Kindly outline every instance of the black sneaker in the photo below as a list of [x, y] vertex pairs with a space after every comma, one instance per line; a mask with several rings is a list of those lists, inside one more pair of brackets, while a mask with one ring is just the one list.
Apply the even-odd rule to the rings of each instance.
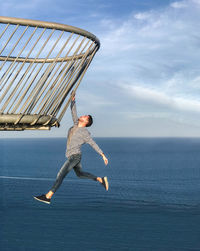
[[34, 199], [35, 199], [42, 202], [49, 204], [50, 204], [51, 199], [46, 198], [46, 195], [42, 195], [38, 196], [35, 196]]
[[107, 178], [107, 177], [102, 177], [102, 183], [101, 183], [104, 187], [106, 190], [107, 192], [109, 188], [109, 184]]

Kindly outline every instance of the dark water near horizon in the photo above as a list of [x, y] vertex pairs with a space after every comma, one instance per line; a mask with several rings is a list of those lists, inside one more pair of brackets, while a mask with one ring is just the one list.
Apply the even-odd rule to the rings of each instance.
[[129, 250], [134, 251], [200, 250], [200, 139], [180, 138], [96, 138], [96, 141], [106, 154], [109, 160], [109, 164], [106, 168], [101, 158], [90, 146], [84, 146], [82, 159], [83, 169], [99, 176], [108, 176], [110, 188], [107, 193], [101, 185], [94, 181], [78, 179], [72, 171], [67, 177], [49, 205], [35, 201], [32, 196], [47, 192], [53, 183], [58, 171], [65, 160], [65, 148], [66, 140], [62, 138], [49, 139], [0, 139], [1, 158], [0, 163], [0, 212], [1, 216], [0, 241], [0, 251], [18, 251], [62, 251], [66, 250], [71, 251]]

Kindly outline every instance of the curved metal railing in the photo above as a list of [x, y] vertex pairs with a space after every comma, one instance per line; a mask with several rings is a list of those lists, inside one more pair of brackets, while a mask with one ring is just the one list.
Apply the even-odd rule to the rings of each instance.
[[71, 98], [69, 94], [72, 90], [76, 91], [85, 73], [100, 45], [98, 38], [92, 34], [84, 30], [71, 26], [56, 23], [44, 22], [18, 18], [0, 17], [0, 130], [14, 130], [37, 129], [49, 129], [53, 126], [59, 126], [60, 123], [70, 102]]

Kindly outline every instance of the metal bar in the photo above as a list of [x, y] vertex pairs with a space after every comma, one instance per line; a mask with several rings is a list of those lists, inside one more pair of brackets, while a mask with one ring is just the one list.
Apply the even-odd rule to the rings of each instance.
[[59, 30], [63, 30], [68, 32], [72, 32], [80, 35], [83, 36], [87, 37], [93, 41], [97, 44], [98, 48], [100, 47], [100, 42], [98, 38], [93, 34], [89, 32], [79, 28], [72, 26], [56, 23], [52, 23], [48, 22], [40, 21], [25, 19], [17, 18], [13, 18], [0, 16], [0, 22], [3, 23], [17, 24], [22, 25], [36, 26], [42, 28], [54, 29]]
[[[34, 97], [34, 94], [37, 90], [37, 85], [36, 85], [31, 92], [26, 102], [25, 103], [26, 107], [24, 108], [25, 110], [24, 112], [26, 113], [29, 108], [29, 106], [31, 103]], [[36, 79], [39, 73], [42, 69], [45, 63], [46, 63], [45, 60], [44, 61], [37, 71], [32, 79], [31, 84], [31, 86]], [[50, 35], [47, 40], [46, 40], [43, 48], [45, 47], [48, 42], [50, 38], [53, 34], [56, 31], [54, 30], [53, 29]], [[46, 57], [47, 59], [48, 57], [51, 53], [50, 51]], [[30, 97], [30, 101], [29, 99]], [[27, 104], [28, 102], [28, 106]]]
[[[5, 108], [8, 104], [11, 99], [14, 95], [16, 90], [17, 90], [17, 86], [16, 86], [11, 94], [5, 103], [2, 109], [4, 111]], [[28, 28], [28, 26], [26, 26], [26, 27], [18, 40], [15, 44], [10, 53], [11, 54], [16, 47], [23, 36], [27, 30]], [[10, 89], [10, 88], [20, 71], [21, 71], [22, 67], [18, 70], [18, 73], [14, 76], [9, 85], [7, 88], [7, 90]], [[19, 57], [23, 51], [27, 44], [30, 40], [30, 38], [28, 41], [22, 49], [18, 54], [17, 57]], [[7, 77], [7, 79], [4, 84], [2, 88], [3, 89], [7, 82], [11, 75], [11, 73], [8, 79]], [[6, 73], [4, 77], [6, 77], [6, 76], [8, 73], [9, 68], [10, 68], [11, 70], [12, 66], [10, 67], [8, 68]], [[18, 65], [19, 63], [14, 68], [12, 72], [13, 73]], [[16, 62], [15, 60], [14, 64]], [[17, 61], [17, 58], [16, 59]]]
[[[15, 71], [19, 64], [19, 62], [15, 62], [13, 65], [14, 67], [11, 73], [11, 68], [9, 72], [8, 70], [8, 68], [1, 79], [3, 81], [4, 79], [5, 81], [6, 82], [2, 82], [1, 90], [3, 90], [6, 84], [12, 75], [14, 71]], [[5, 74], [7, 78], [6, 81], [5, 79]]]
[[[42, 89], [44, 89], [45, 85], [45, 81], [48, 79], [52, 72], [51, 71], [51, 70], [53, 66], [54, 65], [50, 64], [45, 71], [45, 72], [39, 80], [36, 85], [34, 97], [32, 99], [32, 103], [31, 103], [27, 112], [27, 113], [31, 113], [34, 108], [34, 107], [38, 100], [38, 96], [41, 91], [42, 93]], [[54, 44], [49, 53], [47, 57], [51, 55], [52, 52], [61, 38], [64, 32], [63, 30], [62, 32], [57, 40]]]
[[[59, 52], [54, 62], [52, 71], [54, 70], [57, 64], [56, 60], [60, 55], [63, 52], [64, 48], [65, 48], [72, 37], [73, 36], [73, 32], [68, 38], [67, 40]], [[50, 84], [53, 79], [61, 66], [61, 65], [63, 62], [57, 67], [57, 68], [54, 72], [51, 77], [46, 84], [46, 88], [49, 87]], [[47, 97], [49, 93], [49, 91], [53, 88], [51, 87], [46, 93], [42, 100], [38, 106], [35, 112], [37, 113], [40, 108], [44, 102], [44, 101]], [[40, 96], [41, 97], [43, 95], [44, 91], [43, 91]], [[41, 109], [39, 113], [40, 115], [41, 113]]]
[[15, 97], [13, 101], [10, 105], [11, 106], [7, 109], [7, 113], [9, 113], [12, 107], [15, 109], [16, 107], [15, 108], [15, 103], [17, 100], [20, 94], [22, 89], [24, 88], [22, 86], [20, 90], [19, 91], [20, 85], [25, 77], [25, 72], [24, 72], [18, 83], [13, 91], [13, 97], [15, 93], [16, 95], [17, 90], [18, 92], [18, 93]]
[[[6, 47], [12, 37], [18, 28], [17, 26], [15, 29], [16, 30], [14, 30], [12, 35], [11, 35], [9, 40], [7, 40], [7, 44], [5, 44], [5, 45], [1, 52], [0, 51], [0, 56], [1, 54]], [[3, 66], [4, 66], [6, 61], [7, 61], [7, 59], [11, 53], [6, 57], [5, 58], [2, 63], [0, 67], [0, 70], [2, 70]], [[8, 24], [6, 28], [7, 30], [8, 26]], [[1, 81], [0, 84], [1, 86]], [[5, 30], [4, 31], [5, 33]]]
[[[45, 71], [45, 74], [40, 79], [37, 84], [38, 86], [39, 84], [37, 92], [36, 91], [34, 99], [28, 111], [28, 113], [32, 112], [34, 108], [35, 105], [42, 95], [44, 93], [45, 89], [45, 83], [46, 81], [50, 76], [52, 72], [52, 69], [54, 65], [53, 63], [49, 65]], [[62, 36], [64, 32], [65, 31], [62, 31], [56, 42], [54, 44], [51, 50], [49, 55], [50, 55], [58, 43]], [[62, 51], [59, 52], [57, 56], [59, 56], [62, 52]], [[46, 87], [48, 86], [47, 84]], [[43, 92], [42, 90], [43, 88]]]
[[[21, 83], [20, 80], [17, 85], [15, 87], [5, 103], [2, 109], [4, 110], [8, 104], [15, 94], [17, 90]], [[18, 76], [24, 65], [26, 61], [24, 61], [19, 69], [16, 73], [15, 75], [8, 86], [6, 90], [9, 90], [12, 85]], [[37, 28], [35, 28], [35, 29], [21, 50], [18, 54], [16, 58], [17, 61], [18, 56], [20, 56], [26, 47], [28, 43], [29, 43]], [[20, 38], [21, 39], [25, 32], [28, 28], [27, 26]], [[19, 39], [18, 42], [20, 41]], [[5, 83], [4, 84], [5, 86]]]
[[[85, 73], [89, 66], [92, 60], [98, 49], [99, 48], [96, 48], [93, 53], [90, 57], [91, 57], [80, 78], [76, 85], [76, 87], [74, 89], [75, 93], [76, 91], [79, 86], [82, 79], [85, 74]], [[62, 119], [70, 103], [71, 99], [71, 96], [68, 101], [62, 110], [62, 111], [59, 116], [57, 120], [58, 122], [59, 124]], [[61, 105], [60, 106], [61, 108]]]
[[60, 105], [64, 100], [63, 99], [71, 88], [71, 83], [73, 84], [75, 79], [76, 79], [78, 74], [80, 73], [82, 65], [83, 65], [86, 58], [87, 58], [90, 51], [90, 47], [91, 49], [94, 43], [92, 43], [85, 54], [85, 57], [79, 62], [78, 66], [75, 70], [77, 73], [77, 75], [75, 74], [74, 73], [72, 79], [69, 79], [68, 84], [64, 90], [60, 92], [59, 97], [59, 105], [57, 102], [57, 105], [52, 107], [51, 108], [49, 112], [53, 115], [56, 116], [58, 112]]
[[[56, 80], [56, 84], [58, 81], [58, 85], [57, 86], [54, 90], [54, 91], [48, 99], [49, 101], [46, 103], [45, 104], [46, 108], [50, 102], [51, 104], [52, 102], [52, 101], [54, 98], [55, 91], [59, 88], [59, 84], [58, 80], [60, 79], [58, 77]], [[84, 38], [80, 43], [77, 49], [75, 50], [74, 54], [75, 56], [77, 52], [78, 53], [79, 50], [86, 38]], [[64, 74], [62, 75], [65, 76], [65, 74], [69, 72], [70, 69], [72, 64], [73, 64], [74, 61], [72, 61], [70, 65], [69, 64]], [[74, 41], [74, 42], [72, 46], [74, 46], [76, 42], [77, 42], [79, 37]], [[40, 114], [43, 110], [44, 111], [45, 108], [44, 105], [42, 110], [40, 110]], [[66, 65], [62, 68], [64, 69], [66, 66]], [[71, 47], [70, 51], [72, 49]], [[62, 79], [61, 75], [60, 76]], [[69, 54], [69, 51], [68, 52]]]
[[[53, 82], [51, 86], [45, 96], [44, 96], [42, 101], [41, 101], [40, 105], [37, 110], [36, 111], [37, 113], [40, 108], [39, 107], [43, 106], [42, 107], [41, 110], [38, 112], [41, 113], [43, 109], [43, 107], [47, 104], [47, 100], [50, 100], [51, 95], [52, 91], [52, 90], [56, 84], [57, 81], [56, 80], [59, 76], [61, 72], [60, 70], [60, 72], [57, 76], [55, 80]], [[58, 71], [62, 65], [64, 63], [62, 62], [61, 62], [55, 71], [52, 77], [49, 81], [48, 85], [49, 85], [55, 76], [58, 72]], [[67, 42], [68, 44], [68, 42], [71, 38], [73, 34], [73, 32], [68, 39]], [[68, 50], [67, 54], [69, 52]], [[57, 66], [57, 63], [56, 64]]]
[[[59, 100], [62, 96], [62, 94], [69, 85], [70, 82], [74, 74], [75, 70], [74, 65], [72, 66], [73, 70], [74, 71], [70, 71], [70, 68], [69, 71], [65, 77], [63, 78], [62, 79], [59, 83], [59, 85], [56, 91], [55, 95], [52, 100], [50, 105], [48, 107], [45, 112], [45, 114], [49, 114], [53, 115], [56, 108], [58, 106]], [[66, 80], [67, 78], [67, 82]]]
[[[38, 58], [35, 62], [35, 59], [33, 58], [29, 58], [25, 61], [29, 63], [34, 62], [39, 63], [43, 63], [43, 62], [45, 59], [46, 58]], [[0, 61], [5, 61], [6, 58], [7, 60], [8, 61], [15, 61], [15, 59], [17, 58], [13, 57], [0, 56]], [[72, 56], [68, 56], [68, 57], [61, 58], [57, 58], [56, 62], [70, 61], [72, 60]], [[46, 63], [50, 63], [54, 62], [55, 59], [53, 58], [48, 58], [50, 59], [46, 59], [46, 62]], [[19, 57], [17, 61], [22, 62], [24, 62], [25, 58], [23, 57]], [[79, 59], [83, 57], [85, 55], [83, 54], [79, 54], [81, 55], [76, 55], [76, 59]]]
[[[6, 67], [5, 66], [4, 73], [2, 69], [2, 73], [0, 81], [2, 80], [4, 76], [6, 71], [7, 71], [7, 69], [9, 66], [10, 64], [8, 62], [7, 67], [7, 68]], [[0, 86], [0, 91], [2, 91], [2, 88]]]
[[[11, 71], [12, 68], [16, 61], [18, 61], [18, 59], [22, 52], [23, 50], [25, 49], [23, 49], [22, 49], [15, 59], [13, 63], [11, 64], [7, 70], [6, 75], [5, 73], [4, 79], [1, 80], [4, 81], [4, 80], [6, 77], [9, 71]], [[26, 47], [26, 46], [30, 40], [37, 29], [37, 26], [31, 35], [27, 43], [27, 44], [25, 44], [24, 48]], [[24, 32], [21, 37], [23, 36], [25, 32], [28, 28], [28, 25], [26, 30], [24, 30]], [[2, 88], [6, 85], [7, 81], [6, 81], [3, 86]], [[0, 82], [0, 86], [1, 84], [2, 82]], [[19, 39], [18, 42], [20, 41]], [[6, 58], [6, 60], [5, 63], [7, 60]]]
[[11, 24], [8, 23], [5, 28], [3, 32], [1, 33], [0, 38], [1, 40], [1, 36], [2, 37], [9, 26]]
[[3, 52], [6, 47], [13, 36], [17, 30], [19, 26], [19, 23], [15, 28], [13, 32], [5, 44], [3, 48], [0, 52], [0, 54]]
[[[55, 95], [53, 107], [52, 105], [50, 108], [46, 109], [45, 113], [49, 113], [48, 112], [51, 114], [52, 109], [53, 109], [56, 104], [55, 105], [56, 100], [60, 100], [59, 99], [60, 94], [56, 95]], [[80, 47], [84, 41], [84, 38], [79, 45], [79, 46], [74, 53], [75, 56], [77, 54], [75, 53], [79, 53], [78, 52], [80, 48]], [[60, 82], [61, 83], [62, 83], [64, 78], [65, 78], [65, 74], [63, 74], [63, 75], [59, 81], [58, 85], [58, 87], [59, 85], [61, 89]]]
[[[21, 35], [15, 44], [6, 58], [3, 65], [4, 65], [7, 60], [7, 59], [12, 53], [16, 47], [23, 36], [28, 28], [28, 26], [26, 26], [26, 27]], [[0, 68], [1, 71], [2, 67], [2, 65]]]
[[[27, 87], [24, 93], [23, 93], [19, 99], [18, 103], [16, 104], [14, 108], [11, 112], [13, 113], [16, 112], [16, 111], [19, 107], [22, 101], [26, 95], [30, 87], [29, 85], [28, 88]], [[35, 47], [38, 43], [41, 38], [46, 30], [47, 29], [43, 29], [40, 35], [34, 44], [26, 58], [28, 58], [28, 57], [32, 52]], [[23, 81], [26, 76], [31, 69], [31, 68], [34, 64], [34, 60], [28, 67], [25, 72], [22, 80], [20, 81]], [[27, 79], [21, 89], [20, 94], [21, 92], [24, 88], [25, 88], [26, 84], [29, 79], [31, 75], [30, 73]], [[39, 56], [43, 49], [43, 47], [42, 47], [36, 56], [36, 58], [39, 57]], [[31, 73], [33, 73], [35, 68], [36, 68], [37, 64], [33, 69]]]
[[61, 70], [56, 78], [53, 83], [49, 90], [48, 96], [45, 97], [45, 99], [43, 99], [43, 105], [39, 112], [39, 113], [43, 113], [46, 114], [48, 109], [49, 105], [53, 103], [54, 96], [56, 96], [56, 93], [58, 89], [60, 86], [59, 87], [59, 82], [58, 82], [62, 75], [63, 74], [68, 74], [68, 72], [70, 69], [70, 68], [73, 64], [73, 62], [71, 62], [67, 68], [65, 67], [61, 68], [63, 69]]
[[34, 125], [34, 127], [32, 126], [27, 125], [23, 125], [19, 126], [21, 125], [15, 126], [9, 125], [5, 125], [2, 127], [1, 123], [0, 126], [0, 131], [17, 131], [32, 130], [50, 130], [50, 126], [42, 126]]
[[[59, 73], [57, 77], [54, 81], [53, 86], [55, 86], [59, 79], [61, 75], [64, 71], [65, 67], [69, 64], [67, 63], [66, 63], [63, 68], [61, 72]], [[78, 40], [80, 36], [77, 36], [70, 48], [67, 53], [68, 55], [70, 52], [71, 51]], [[44, 106], [42, 110], [40, 110], [40, 113], [44, 110]]]
[[[8, 85], [6, 89], [0, 98], [0, 103], [2, 103], [2, 102], [9, 90], [11, 86], [11, 85], [12, 84]], [[19, 63], [17, 63], [14, 68], [13, 70], [8, 77], [7, 80], [9, 79], [14, 71], [17, 67]], [[5, 83], [2, 88], [3, 89], [5, 85]]]
[[[28, 90], [29, 90], [34, 81], [42, 68], [45, 63], [45, 60], [33, 77], [30, 84], [29, 83]], [[22, 113], [23, 109], [25, 109], [24, 112], [26, 112], [28, 108], [26, 105], [27, 105], [29, 99], [33, 93], [33, 89], [28, 98], [21, 109], [20, 108], [20, 113]], [[39, 53], [39, 56], [41, 52], [46, 45], [49, 40], [54, 32], [56, 31], [54, 30], [52, 30], [52, 31], [47, 39], [43, 45]]]
[[75, 72], [76, 72], [78, 67], [79, 67], [81, 62], [85, 60], [83, 58], [82, 61], [76, 62], [75, 66], [74, 64], [73, 67], [73, 71], [71, 71], [65, 76], [61, 79], [59, 83], [60, 85], [58, 90], [54, 98], [54, 100], [50, 106], [48, 111], [46, 112], [53, 115], [54, 115], [61, 99], [62, 99], [63, 93], [65, 93], [66, 89], [68, 89], [71, 83], [73, 78], [76, 76]]
[[[28, 40], [27, 40], [25, 44], [18, 55], [16, 59], [18, 59], [18, 56], [21, 55], [24, 50], [32, 38], [35, 33], [37, 29], [37, 27], [35, 27], [35, 28]], [[34, 48], [37, 43], [38, 42], [36, 42], [29, 52], [24, 61], [19, 71], [21, 71], [21, 70], [24, 66], [26, 62], [26, 60], [28, 57], [32, 52]], [[28, 73], [27, 68], [26, 70], [20, 79], [16, 87], [17, 87], [18, 90], [19, 88], [19, 87], [21, 84], [23, 80], [27, 74]], [[16, 94], [16, 96], [13, 102], [7, 112], [9, 112], [11, 108], [14, 104], [20, 93], [20, 90], [17, 96]]]

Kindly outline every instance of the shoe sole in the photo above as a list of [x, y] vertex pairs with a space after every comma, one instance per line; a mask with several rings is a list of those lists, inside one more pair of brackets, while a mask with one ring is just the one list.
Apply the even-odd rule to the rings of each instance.
[[38, 199], [38, 198], [35, 197], [33, 198], [41, 202], [48, 204], [50, 204], [50, 202]]
[[105, 187], [105, 188], [107, 192], [109, 188], [109, 184], [107, 178], [108, 177], [104, 177]]

